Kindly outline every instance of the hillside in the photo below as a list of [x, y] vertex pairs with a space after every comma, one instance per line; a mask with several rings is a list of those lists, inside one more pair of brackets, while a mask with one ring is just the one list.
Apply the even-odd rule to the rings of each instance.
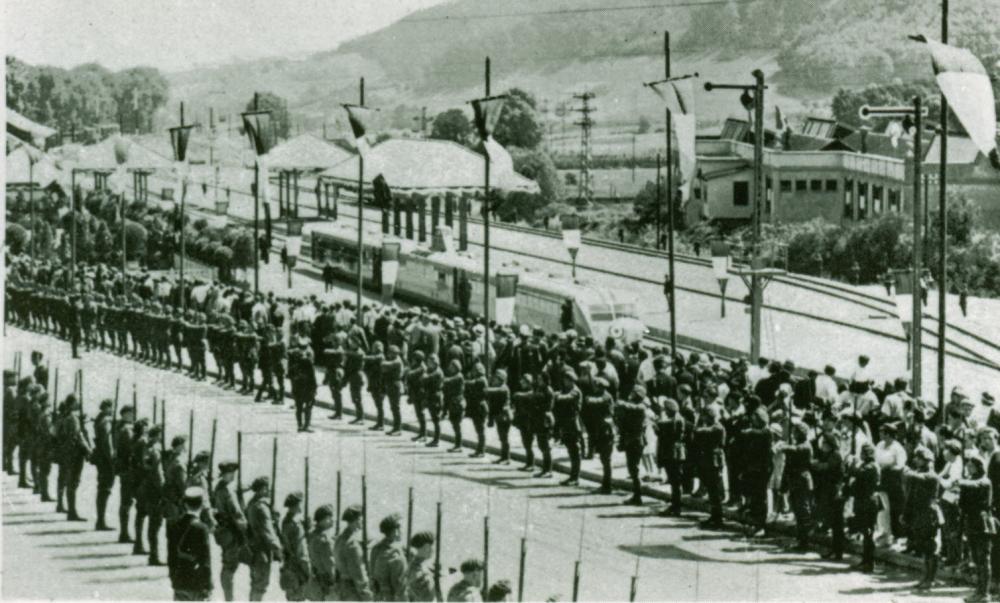
[[[662, 30], [672, 31], [674, 73], [699, 71], [705, 79], [747, 81], [751, 69], [761, 65], [770, 80], [769, 105], [777, 103], [789, 114], [826, 107], [837, 86], [858, 86], [899, 77], [905, 80], [929, 77], [928, 61], [919, 45], [905, 39], [909, 33], [936, 34], [938, 27], [937, 2], [914, 3], [908, 0], [734, 0], [724, 3], [665, 1], [659, 8], [616, 6], [604, 0], [456, 0], [415, 13], [389, 27], [304, 59], [255, 61], [172, 75], [173, 96], [200, 104], [238, 110], [254, 88], [272, 90], [289, 98], [292, 109], [309, 128], [334, 117], [336, 103], [355, 99], [358, 77], [365, 75], [369, 100], [405, 124], [424, 105], [432, 112], [458, 105], [482, 91], [482, 59], [488, 55], [493, 59], [494, 89], [515, 85], [530, 91], [551, 108], [583, 88], [597, 92], [598, 122], [634, 123], [639, 114], [658, 115], [655, 99], [638, 84], [662, 74]], [[983, 0], [952, 7], [952, 40], [971, 47], [992, 65], [1000, 46], [1000, 0]], [[740, 110], [736, 101], [717, 94], [700, 96], [699, 110], [708, 124]]]

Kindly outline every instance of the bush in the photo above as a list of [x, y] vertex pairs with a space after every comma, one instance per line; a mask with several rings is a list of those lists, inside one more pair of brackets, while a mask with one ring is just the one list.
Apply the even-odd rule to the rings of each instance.
[[13, 254], [20, 254], [28, 251], [29, 232], [27, 228], [15, 223], [9, 223], [6, 229], [6, 242]]

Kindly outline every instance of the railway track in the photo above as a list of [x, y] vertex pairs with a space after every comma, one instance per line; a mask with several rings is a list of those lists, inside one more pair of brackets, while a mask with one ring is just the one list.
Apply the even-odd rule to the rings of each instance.
[[[847, 286], [801, 275], [779, 277], [775, 280], [785, 285], [845, 302], [869, 312], [875, 312], [879, 318], [896, 320], [895, 302]], [[1000, 372], [998, 362], [973, 346], [980, 346], [1000, 359], [1000, 346], [986, 338], [953, 324], [949, 324], [950, 337], [946, 338], [948, 356], [967, 361]], [[765, 304], [767, 310], [818, 321], [902, 342], [907, 341], [904, 336], [852, 322], [784, 306]], [[667, 260], [667, 252], [586, 237], [584, 241], [590, 246]], [[578, 269], [659, 286], [661, 281], [635, 275], [623, 275], [619, 272], [600, 267], [578, 263]], [[491, 249], [518, 255], [531, 259], [569, 266], [572, 262], [491, 243]], [[502, 223], [493, 223], [490, 227], [560, 240], [561, 235], [540, 229]], [[343, 217], [357, 219], [356, 201], [347, 195], [341, 195], [339, 209]], [[724, 297], [717, 291], [677, 284], [677, 290], [718, 300]], [[674, 261], [698, 267], [710, 267], [710, 260], [677, 253]], [[937, 332], [930, 326], [924, 326], [924, 332], [936, 342]], [[316, 211], [316, 205], [299, 202], [300, 209]], [[274, 220], [275, 234], [281, 236], [282, 222]], [[229, 214], [229, 218], [248, 224], [250, 220]], [[742, 304], [744, 300], [726, 295], [726, 300]], [[378, 219], [366, 216], [364, 220], [369, 223], [379, 223]], [[923, 344], [924, 349], [936, 351], [936, 345]], [[232, 191], [249, 199], [251, 195], [244, 191]], [[925, 313], [928, 322], [936, 324], [936, 318]], [[481, 220], [470, 217], [470, 223], [481, 225]], [[470, 245], [482, 246], [478, 241], [469, 239]], [[205, 215], [216, 215], [205, 210], [198, 209]], [[957, 339], [956, 334], [969, 340], [964, 342]]]

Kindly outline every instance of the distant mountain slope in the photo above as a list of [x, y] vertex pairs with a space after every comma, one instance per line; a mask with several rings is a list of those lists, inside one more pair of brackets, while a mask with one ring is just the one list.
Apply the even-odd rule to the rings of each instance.
[[[388, 27], [301, 60], [261, 60], [175, 74], [173, 96], [199, 104], [239, 109], [254, 89], [268, 89], [289, 98], [292, 110], [313, 126], [334, 116], [337, 103], [356, 99], [357, 78], [366, 77], [369, 102], [403, 115], [414, 115], [424, 105], [432, 112], [459, 105], [482, 90], [483, 58], [488, 55], [494, 63], [494, 90], [517, 84], [554, 106], [585, 87], [598, 93], [596, 120], [628, 122], [658, 109], [639, 84], [662, 74], [662, 30], [671, 30], [675, 73], [698, 70], [705, 78], [748, 80], [750, 69], [761, 65], [770, 82], [769, 101], [778, 101], [788, 113], [825, 106], [838, 86], [857, 86], [894, 78], [930, 78], [929, 64], [919, 45], [906, 39], [907, 34], [924, 33], [937, 38], [939, 0], [669, 0], [617, 4], [608, 0], [457, 0], [417, 12]], [[952, 3], [952, 41], [969, 46], [992, 65], [1000, 55], [1000, 0]], [[740, 109], [724, 95], [701, 95], [707, 108], [699, 112], [712, 122]]]

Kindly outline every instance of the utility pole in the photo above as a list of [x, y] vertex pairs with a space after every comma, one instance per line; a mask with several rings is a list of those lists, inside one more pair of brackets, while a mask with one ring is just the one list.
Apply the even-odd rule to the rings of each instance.
[[581, 119], [574, 124], [581, 127], [582, 136], [581, 143], [581, 161], [580, 176], [578, 186], [579, 197], [589, 204], [593, 199], [593, 192], [590, 168], [591, 154], [591, 130], [594, 123], [590, 116], [596, 109], [590, 106], [590, 102], [596, 95], [591, 92], [576, 94], [572, 97], [581, 102], [581, 106], [572, 110], [581, 113]]
[[[939, 412], [943, 412], [945, 401], [946, 345], [947, 322], [946, 318], [948, 282], [947, 273], [947, 161], [948, 126], [948, 102], [943, 92], [940, 98], [940, 124], [939, 187], [938, 278], [938, 339], [937, 362], [937, 388]], [[949, 14], [949, 0], [942, 0], [941, 40], [943, 44], [948, 44]]]
[[[364, 205], [363, 201], [364, 183], [364, 159], [360, 151], [358, 154], [358, 179], [357, 186], [358, 190], [357, 197], [357, 207], [358, 211], [357, 220], [357, 252], [358, 256], [357, 269], [357, 290], [356, 294], [357, 312], [357, 325], [363, 325], [362, 303], [363, 295], [363, 227]], [[362, 76], [359, 83], [359, 106], [364, 107], [365, 80]]]
[[[484, 272], [483, 313], [484, 339], [483, 352], [486, 375], [491, 375], [489, 347], [490, 322], [489, 293], [490, 267], [490, 175], [491, 160], [487, 153], [485, 157], [485, 172], [483, 207], [484, 257]], [[490, 98], [491, 89], [491, 64], [490, 57], [485, 58], [485, 98]]]
[[[667, 108], [666, 113], [666, 185], [666, 198], [668, 205], [668, 254], [670, 280], [669, 284], [668, 307], [670, 322], [670, 338], [672, 362], [676, 360], [676, 304], [675, 265], [674, 258], [675, 248], [674, 244], [675, 212], [673, 177], [672, 124], [672, 114]], [[670, 79], [671, 75], [670, 32], [665, 30], [664, 35], [664, 79]], [[658, 239], [657, 248], [661, 245]]]

